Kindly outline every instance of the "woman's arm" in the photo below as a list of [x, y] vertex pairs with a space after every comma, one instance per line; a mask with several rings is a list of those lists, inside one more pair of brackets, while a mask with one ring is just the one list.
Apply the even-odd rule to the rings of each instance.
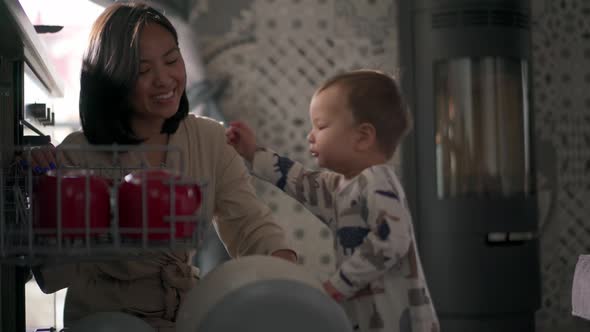
[[[67, 264], [45, 265], [35, 266], [31, 268], [36, 281], [42, 291], [47, 294], [53, 293], [68, 287], [79, 278], [82, 272], [86, 268], [82, 264], [72, 263]], [[39, 149], [31, 151], [31, 167], [38, 169], [37, 173], [43, 173], [49, 169], [54, 169], [62, 165], [73, 165], [75, 157], [62, 151], [58, 151], [51, 145]], [[61, 144], [83, 144], [83, 134], [80, 132], [74, 132], [67, 136]]]
[[211, 138], [220, 145], [215, 144], [221, 150], [216, 165], [215, 194], [215, 224], [220, 237], [232, 257], [256, 254], [273, 255], [289, 259], [296, 259], [295, 252], [288, 243], [283, 228], [274, 219], [269, 208], [259, 200], [251, 183], [251, 177], [242, 159], [231, 146], [225, 144], [225, 136], [223, 127], [219, 126]]
[[32, 271], [36, 282], [41, 290], [47, 295], [68, 287], [73, 284], [76, 280], [80, 279], [80, 277], [84, 268], [82, 264], [72, 263], [71, 264], [39, 266], [32, 267]]

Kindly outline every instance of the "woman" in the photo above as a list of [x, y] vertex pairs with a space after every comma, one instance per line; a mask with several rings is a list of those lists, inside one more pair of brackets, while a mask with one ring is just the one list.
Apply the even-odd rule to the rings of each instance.
[[[184, 153], [183, 163], [173, 155], [162, 151], [145, 152], [144, 159], [149, 165], [180, 169], [184, 169], [184, 175], [196, 180], [206, 180], [208, 185], [203, 206], [206, 215], [213, 216], [218, 234], [232, 257], [254, 254], [268, 254], [295, 261], [295, 253], [286, 243], [284, 232], [272, 219], [269, 209], [258, 201], [249, 182], [249, 176], [241, 158], [225, 142], [224, 128], [215, 121], [188, 115], [188, 102], [185, 91], [186, 73], [176, 31], [169, 21], [159, 12], [143, 4], [125, 4], [117, 3], [107, 8], [96, 21], [91, 32], [88, 48], [84, 56], [81, 76], [80, 113], [83, 131], [73, 133], [64, 140], [63, 145], [85, 145], [136, 144], [144, 146], [165, 145], [178, 147]], [[142, 259], [101, 263], [85, 263], [63, 266], [42, 267], [34, 272], [44, 292], [52, 292], [69, 286], [64, 317], [66, 324], [92, 313], [102, 311], [125, 311], [143, 318], [159, 331], [174, 330], [175, 315], [182, 298], [194, 285], [197, 279], [194, 267], [190, 265], [191, 253], [185, 250], [173, 251], [153, 251], [144, 253]], [[65, 163], [77, 165], [108, 165], [112, 160], [112, 154], [104, 152], [80, 153], [64, 150]], [[35, 165], [52, 168], [55, 162], [55, 156], [35, 154]], [[121, 156], [121, 167], [130, 168], [138, 166], [140, 158], [130, 153]]]

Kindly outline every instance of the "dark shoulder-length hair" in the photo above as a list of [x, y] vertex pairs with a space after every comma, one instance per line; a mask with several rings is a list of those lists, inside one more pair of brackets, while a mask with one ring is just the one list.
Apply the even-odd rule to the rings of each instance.
[[[108, 7], [96, 20], [91, 30], [88, 47], [83, 57], [80, 86], [79, 111], [83, 131], [89, 143], [94, 144], [139, 144], [142, 140], [133, 133], [130, 121], [133, 111], [129, 98], [138, 78], [140, 58], [139, 49], [139, 37], [146, 23], [155, 23], [159, 24], [172, 33], [178, 45], [178, 36], [176, 30], [168, 19], [152, 7], [139, 3], [117, 3]], [[181, 98], [178, 111], [171, 117], [165, 120], [161, 132], [171, 134], [176, 131], [180, 123], [188, 114], [188, 99], [184, 90]]]

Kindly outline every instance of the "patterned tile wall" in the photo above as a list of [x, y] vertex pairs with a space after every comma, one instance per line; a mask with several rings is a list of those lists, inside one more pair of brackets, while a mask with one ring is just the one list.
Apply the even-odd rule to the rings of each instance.
[[574, 268], [578, 255], [590, 253], [590, 149], [590, 96], [587, 92], [590, 85], [590, 3], [586, 0], [531, 0], [533, 12], [533, 108], [535, 119], [535, 130], [539, 195], [542, 289], [542, 307], [537, 316], [538, 331], [581, 331], [590, 329], [590, 323], [571, 317], [571, 288]]
[[[308, 104], [315, 89], [327, 78], [341, 71], [364, 67], [376, 68], [394, 74], [398, 66], [397, 2], [390, 0], [218, 0], [197, 0], [191, 15], [191, 24], [198, 37], [207, 73], [210, 78], [229, 78], [230, 83], [221, 100], [220, 109], [227, 120], [244, 120], [256, 129], [259, 142], [310, 167], [316, 167], [307, 150], [306, 136], [310, 127], [308, 116]], [[285, 226], [301, 256], [304, 265], [319, 275], [327, 275], [334, 267], [331, 233], [300, 205], [269, 185], [256, 180], [257, 191], [276, 214], [278, 220]]]

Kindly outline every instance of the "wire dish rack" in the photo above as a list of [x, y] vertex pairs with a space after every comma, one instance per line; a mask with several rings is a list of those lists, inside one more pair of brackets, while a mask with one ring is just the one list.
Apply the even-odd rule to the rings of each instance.
[[[8, 162], [2, 160], [2, 155], [13, 155], [5, 153], [0, 154], [0, 165], [8, 165], [0, 168], [0, 264], [28, 265], [81, 261], [141, 258], [146, 251], [199, 249], [210, 223], [206, 208], [207, 196], [207, 180], [194, 181], [185, 176], [184, 157], [181, 150], [173, 146], [81, 146], [69, 145], [56, 148], [40, 147], [15, 147], [13, 151], [17, 158]], [[55, 156], [57, 167], [48, 174], [37, 174], [32, 167], [23, 167], [21, 160], [32, 160], [33, 154], [51, 153]], [[166, 153], [166, 161], [171, 163], [151, 166], [147, 160], [146, 154], [157, 151]], [[106, 193], [96, 191], [96, 183], [106, 185]], [[152, 178], [150, 173], [170, 176]], [[94, 156], [91, 163], [83, 156]], [[123, 192], [127, 187], [133, 187], [129, 192]], [[185, 207], [188, 203], [190, 214]], [[128, 223], [131, 218], [136, 223]]]

